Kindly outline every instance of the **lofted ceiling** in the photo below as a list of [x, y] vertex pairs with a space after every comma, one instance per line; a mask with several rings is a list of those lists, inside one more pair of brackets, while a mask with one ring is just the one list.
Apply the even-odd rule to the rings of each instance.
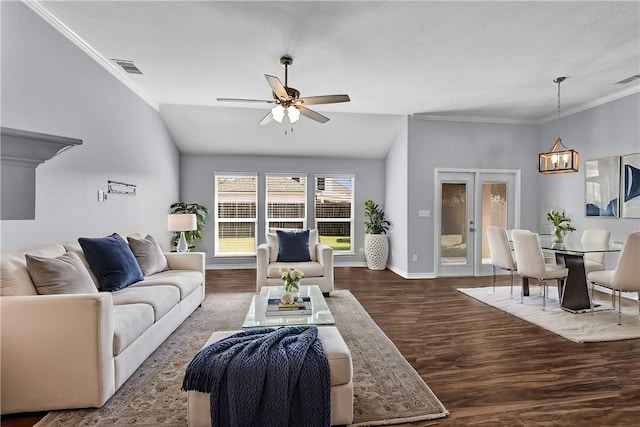
[[[129, 86], [160, 113], [182, 154], [290, 155], [315, 157], [383, 158], [399, 132], [403, 132], [407, 116], [453, 120], [510, 123], [544, 123], [557, 115], [557, 86], [552, 80], [558, 76], [568, 76], [560, 89], [563, 116], [640, 91], [640, 79], [615, 83], [640, 73], [640, 1], [569, 2], [389, 1], [41, 1], [26, 3]], [[312, 107], [332, 119], [323, 125], [302, 117], [293, 127], [275, 123], [258, 127], [258, 123], [268, 111], [269, 104], [225, 103], [216, 101], [217, 97], [272, 99], [264, 74], [277, 75], [284, 83], [284, 71], [278, 59], [286, 54], [294, 57], [289, 73], [289, 85], [300, 90], [302, 96], [348, 93], [352, 102]], [[143, 74], [127, 74], [111, 60], [132, 60]]]

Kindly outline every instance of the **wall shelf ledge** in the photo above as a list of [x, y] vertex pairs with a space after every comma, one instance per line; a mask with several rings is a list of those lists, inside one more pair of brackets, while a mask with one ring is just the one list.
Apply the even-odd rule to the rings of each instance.
[[10, 128], [0, 127], [1, 189], [2, 198], [0, 220], [14, 220], [35, 219], [35, 201], [36, 191], [35, 170], [37, 166], [70, 148], [81, 145], [83, 140]]

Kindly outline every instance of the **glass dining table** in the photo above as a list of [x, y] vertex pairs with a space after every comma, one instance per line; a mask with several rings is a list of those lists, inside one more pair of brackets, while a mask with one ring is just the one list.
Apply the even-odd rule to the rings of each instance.
[[541, 235], [539, 236], [542, 249], [554, 252], [557, 265], [566, 266], [569, 270], [567, 279], [564, 287], [561, 291], [560, 304], [563, 309], [571, 312], [578, 313], [591, 310], [589, 291], [584, 266], [584, 255], [588, 253], [615, 252], [621, 251], [623, 244], [617, 242], [605, 244], [575, 241], [566, 241], [562, 243], [554, 243], [551, 235]]

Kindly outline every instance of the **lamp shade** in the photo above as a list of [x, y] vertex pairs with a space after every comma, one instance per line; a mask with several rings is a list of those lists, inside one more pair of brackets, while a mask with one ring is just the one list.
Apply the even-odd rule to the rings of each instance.
[[294, 123], [298, 121], [300, 116], [300, 111], [294, 106], [292, 105], [287, 108], [287, 112], [290, 122], [290, 123]]
[[195, 214], [168, 214], [168, 231], [191, 231], [197, 229], [197, 222]]
[[278, 123], [282, 123], [282, 122], [284, 118], [285, 110], [282, 106], [282, 105], [279, 104], [272, 108], [272, 113], [273, 119], [277, 121]]

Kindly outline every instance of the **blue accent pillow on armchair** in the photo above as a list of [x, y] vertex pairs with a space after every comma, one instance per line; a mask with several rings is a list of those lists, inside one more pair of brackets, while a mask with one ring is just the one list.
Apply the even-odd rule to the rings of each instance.
[[309, 230], [291, 230], [293, 231], [276, 230], [278, 239], [279, 248], [277, 262], [303, 262], [311, 260], [309, 250]]
[[82, 248], [88, 263], [99, 282], [100, 288], [104, 291], [116, 291], [134, 283], [145, 279], [133, 253], [125, 241], [116, 233], [109, 236], [101, 238], [79, 238], [78, 241]]

